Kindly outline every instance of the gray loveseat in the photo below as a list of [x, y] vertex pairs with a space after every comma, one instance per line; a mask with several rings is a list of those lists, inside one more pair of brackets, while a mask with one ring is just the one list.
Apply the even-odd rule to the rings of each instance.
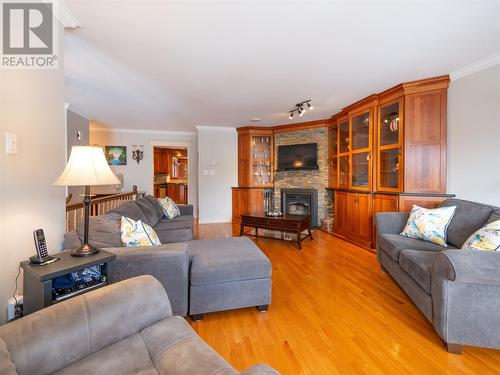
[[[254, 306], [265, 312], [271, 302], [271, 282], [272, 266], [269, 260], [249, 238], [238, 237], [200, 240], [193, 240], [193, 224], [192, 205], [179, 206], [182, 215], [171, 220], [165, 218], [156, 198], [149, 196], [137, 200], [125, 203], [103, 215], [90, 218], [89, 242], [95, 246], [116, 254], [117, 258], [113, 263], [113, 282], [141, 275], [152, 275], [160, 281], [168, 293], [174, 314], [184, 316], [189, 313], [194, 320], [202, 319], [204, 313]], [[147, 247], [123, 247], [120, 237], [120, 220], [123, 215], [135, 220], [141, 220], [153, 227], [157, 232], [162, 245]], [[77, 231], [65, 234], [64, 249], [72, 249], [80, 246], [83, 235], [83, 228], [79, 225]]]
[[[152, 375], [156, 374], [183, 375], [209, 374], [226, 375], [240, 374], [197, 335], [183, 318], [173, 316], [168, 297], [160, 283], [151, 276], [141, 276], [102, 288], [46, 308], [21, 319], [0, 327], [0, 373], [4, 375], [87, 374], [131, 374]], [[248, 375], [272, 375], [278, 373], [267, 365], [257, 365], [241, 373]]]
[[439, 206], [457, 206], [456, 210], [447, 232], [447, 247], [399, 235], [408, 220], [409, 213], [377, 213], [376, 221], [378, 235], [377, 246], [377, 258], [383, 269], [388, 272], [429, 320], [445, 343], [449, 352], [461, 353], [464, 345], [487, 347], [500, 349], [500, 252], [491, 252], [469, 249], [459, 250], [469, 236], [489, 222], [500, 220], [500, 208], [457, 199], [448, 199]]

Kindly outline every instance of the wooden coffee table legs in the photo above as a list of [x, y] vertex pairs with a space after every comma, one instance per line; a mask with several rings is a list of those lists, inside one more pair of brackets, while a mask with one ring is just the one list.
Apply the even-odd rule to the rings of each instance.
[[303, 239], [301, 233], [301, 231], [298, 231], [296, 235], [297, 235], [297, 239], [298, 249], [300, 250], [302, 249], [302, 245], [301, 244], [302, 240], [307, 238], [308, 236], [312, 242], [312, 239], [313, 241], [312, 232], [310, 228], [308, 230], [308, 235], [306, 235]]

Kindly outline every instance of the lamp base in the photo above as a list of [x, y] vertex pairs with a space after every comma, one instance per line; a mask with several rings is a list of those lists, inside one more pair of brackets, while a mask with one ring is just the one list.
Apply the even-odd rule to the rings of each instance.
[[84, 245], [76, 249], [75, 249], [71, 252], [71, 256], [78, 257], [82, 257], [89, 256], [97, 254], [100, 250], [88, 244], [84, 244]]

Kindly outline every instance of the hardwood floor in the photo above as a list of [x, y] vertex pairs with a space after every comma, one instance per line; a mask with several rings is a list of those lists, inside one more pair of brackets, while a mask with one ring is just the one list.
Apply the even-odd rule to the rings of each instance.
[[[317, 229], [314, 233], [314, 241], [304, 240], [302, 251], [298, 251], [295, 243], [265, 239], [253, 239], [273, 263], [273, 276], [272, 303], [268, 312], [262, 313], [253, 308], [206, 314], [202, 322], [189, 322], [206, 342], [240, 371], [256, 363], [267, 363], [284, 374], [500, 374], [500, 351], [470, 347], [466, 347], [463, 355], [448, 354], [432, 326], [391, 278], [380, 270], [375, 255]], [[197, 225], [196, 234], [199, 238], [225, 237], [239, 234], [239, 228], [228, 224]]]

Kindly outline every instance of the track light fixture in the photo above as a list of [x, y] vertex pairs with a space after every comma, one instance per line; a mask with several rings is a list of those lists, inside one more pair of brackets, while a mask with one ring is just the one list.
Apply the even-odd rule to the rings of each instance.
[[311, 110], [315, 107], [310, 103], [311, 101], [311, 99], [309, 99], [296, 104], [294, 109], [290, 110], [289, 119], [293, 119], [294, 117], [294, 111], [295, 113], [296, 111], [300, 118], [301, 117], [306, 113], [306, 109], [303, 107], [306, 106], [308, 110]]

